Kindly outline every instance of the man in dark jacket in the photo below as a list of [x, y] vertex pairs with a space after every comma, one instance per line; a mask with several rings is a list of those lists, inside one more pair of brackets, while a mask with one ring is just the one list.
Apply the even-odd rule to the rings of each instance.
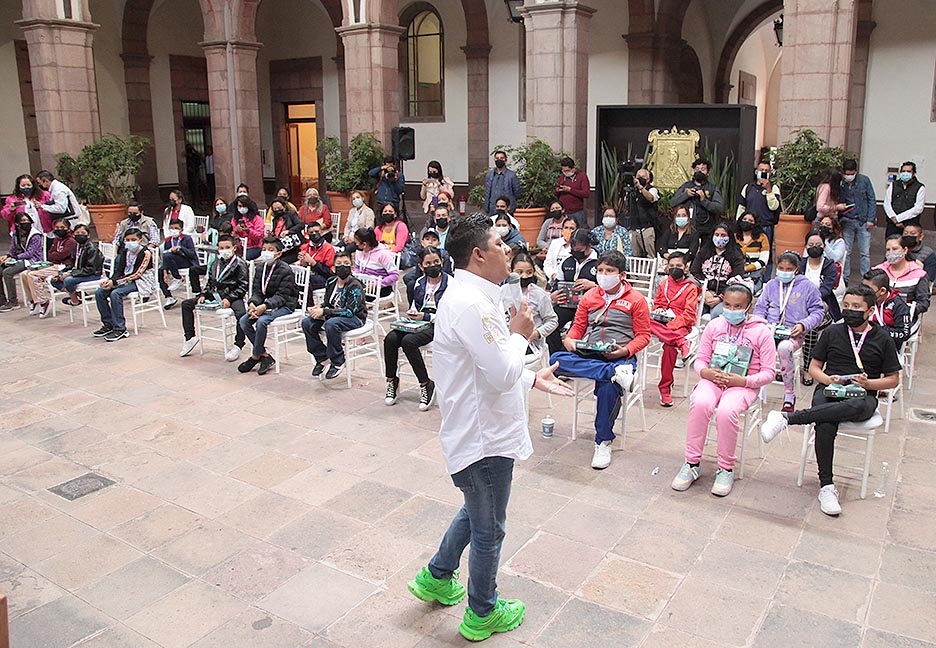
[[895, 234], [901, 234], [904, 227], [909, 224], [920, 224], [920, 217], [923, 211], [925, 202], [925, 187], [918, 179], [916, 174], [917, 170], [916, 164], [911, 161], [906, 161], [901, 166], [899, 175], [887, 188], [883, 205], [884, 210], [888, 220], [884, 237], [889, 237]]
[[899, 290], [891, 289], [889, 277], [882, 269], [872, 269], [863, 275], [863, 284], [875, 291], [876, 305], [868, 320], [882, 326], [888, 333], [899, 351], [904, 343], [911, 337], [912, 327], [911, 309], [901, 295]]
[[404, 177], [402, 172], [397, 170], [393, 156], [386, 156], [382, 166], [370, 170], [368, 175], [372, 178], [378, 180], [375, 191], [378, 205], [376, 213], [380, 214], [387, 203], [394, 206], [395, 210], [400, 211], [400, 199], [404, 192]]
[[194, 242], [191, 236], [183, 233], [183, 222], [178, 219], [172, 219], [169, 224], [169, 234], [163, 244], [162, 262], [158, 275], [160, 289], [165, 297], [164, 308], [168, 310], [178, 302], [172, 295], [172, 291], [177, 290], [182, 284], [180, 270], [198, 266], [198, 257]]
[[690, 210], [693, 229], [703, 238], [712, 234], [718, 221], [724, 210], [724, 203], [719, 188], [709, 180], [710, 163], [706, 160], [699, 158], [693, 164], [694, 172], [693, 177], [679, 188], [669, 203], [673, 208], [686, 204]]
[[[367, 306], [363, 286], [360, 281], [352, 275], [352, 258], [349, 252], [342, 251], [335, 254], [334, 265], [335, 275], [327, 280], [324, 297], [322, 305], [308, 307], [308, 316], [303, 319], [302, 324], [308, 351], [315, 359], [315, 365], [312, 371], [312, 376], [317, 377], [323, 373], [325, 359], [331, 363], [324, 379], [331, 380], [339, 375], [344, 368], [345, 356], [342, 341], [342, 333], [362, 327], [367, 317]], [[320, 333], [324, 328], [327, 345], [322, 343]]]
[[[218, 309], [230, 309], [238, 322], [247, 312], [243, 297], [247, 294], [249, 270], [246, 262], [234, 254], [235, 240], [231, 235], [221, 235], [218, 241], [218, 256], [207, 270], [208, 281], [204, 289], [198, 296], [182, 301], [182, 322], [185, 339], [180, 357], [184, 357], [193, 351], [199, 341], [195, 331], [195, 314], [196, 306], [208, 302], [218, 303]], [[225, 359], [230, 362], [236, 361], [245, 343], [245, 334], [241, 326], [236, 326], [235, 346], [227, 352]]]
[[238, 366], [238, 372], [247, 373], [259, 364], [258, 374], [263, 375], [276, 365], [276, 360], [266, 351], [265, 344], [269, 325], [276, 318], [291, 314], [296, 310], [299, 290], [292, 268], [281, 260], [283, 245], [281, 239], [274, 237], [268, 237], [263, 240], [259, 262], [255, 268], [253, 284], [246, 312], [239, 320], [239, 325], [252, 344], [252, 355]]

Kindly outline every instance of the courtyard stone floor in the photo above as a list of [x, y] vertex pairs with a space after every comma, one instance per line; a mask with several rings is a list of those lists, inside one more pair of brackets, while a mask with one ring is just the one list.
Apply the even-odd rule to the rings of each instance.
[[[69, 323], [67, 313], [43, 322], [21, 310], [0, 316], [0, 589], [9, 599], [12, 648], [235, 648], [464, 646], [456, 629], [465, 604], [446, 609], [410, 597], [404, 585], [430, 556], [461, 500], [444, 471], [437, 434], [439, 410], [420, 413], [412, 379], [396, 407], [383, 406], [384, 381], [372, 358], [360, 362], [349, 391], [343, 377], [329, 384], [309, 378], [311, 364], [301, 343], [292, 343], [281, 375], [239, 375], [210, 342], [204, 354], [181, 359], [179, 309], [167, 312], [168, 331], [149, 314], [140, 335], [111, 344], [92, 338], [92, 329]], [[544, 440], [538, 426], [549, 405], [539, 391], [532, 395], [534, 457], [517, 465], [499, 579], [502, 595], [524, 599], [529, 613], [519, 630], [488, 640], [491, 646], [791, 647], [936, 647], [936, 424], [911, 417], [911, 408], [936, 408], [936, 361], [924, 350], [936, 333], [929, 325], [904, 419], [897, 408], [890, 432], [876, 437], [868, 498], [860, 501], [856, 482], [838, 480], [845, 512], [836, 520], [819, 512], [814, 464], [800, 489], [795, 484], [802, 429], [777, 439], [762, 457], [752, 436], [745, 477], [724, 500], [709, 494], [714, 468], [714, 444], [707, 445], [702, 479], [685, 494], [668, 486], [683, 460], [687, 399], [664, 411], [657, 402], [653, 376], [646, 394], [646, 431], [632, 410], [625, 448], [605, 472], [591, 470], [592, 431], [570, 438], [570, 400], [555, 401], [556, 436]], [[92, 471], [115, 482], [79, 499], [69, 500], [48, 490]], [[883, 460], [890, 465], [882, 497], [875, 497]], [[775, 407], [780, 388], [769, 391]]]

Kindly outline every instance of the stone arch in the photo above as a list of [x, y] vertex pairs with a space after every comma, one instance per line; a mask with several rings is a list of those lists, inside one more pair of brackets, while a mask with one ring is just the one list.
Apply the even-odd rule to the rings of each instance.
[[729, 94], [732, 87], [730, 77], [735, 60], [743, 44], [752, 33], [772, 15], [783, 9], [783, 0], [766, 0], [750, 12], [737, 24], [728, 36], [722, 49], [718, 64], [714, 81], [715, 85], [715, 103], [728, 103]]
[[660, 33], [669, 35], [677, 38], [681, 38], [683, 24], [687, 10], [693, 0], [661, 0], [659, 6], [657, 13], [657, 23]]

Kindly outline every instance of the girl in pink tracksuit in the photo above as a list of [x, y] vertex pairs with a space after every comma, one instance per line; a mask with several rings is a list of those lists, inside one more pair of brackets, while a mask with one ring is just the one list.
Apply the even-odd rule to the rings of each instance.
[[[694, 366], [701, 379], [692, 391], [687, 429], [686, 462], [671, 486], [676, 490], [686, 490], [700, 475], [699, 468], [709, 422], [716, 407], [718, 411], [716, 419], [718, 466], [712, 493], [721, 496], [728, 495], [732, 485], [740, 414], [748, 409], [758, 396], [760, 388], [774, 380], [776, 349], [772, 330], [763, 318], [745, 314], [754, 298], [748, 286], [741, 283], [729, 285], [725, 292], [725, 310], [723, 315], [712, 320], [704, 330]], [[709, 367], [716, 345], [721, 342], [752, 348], [752, 354], [746, 376], [727, 374]]]

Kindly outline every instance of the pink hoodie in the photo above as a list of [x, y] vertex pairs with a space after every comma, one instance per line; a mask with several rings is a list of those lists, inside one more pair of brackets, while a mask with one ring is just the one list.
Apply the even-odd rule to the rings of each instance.
[[751, 361], [746, 379], [746, 387], [750, 389], [759, 389], [773, 381], [776, 370], [776, 349], [772, 330], [763, 318], [755, 316], [749, 316], [746, 322], [737, 326], [730, 325], [724, 317], [714, 318], [704, 329], [694, 367], [698, 374], [709, 366], [716, 342], [728, 340], [729, 335], [739, 335], [738, 344], [753, 348]]

